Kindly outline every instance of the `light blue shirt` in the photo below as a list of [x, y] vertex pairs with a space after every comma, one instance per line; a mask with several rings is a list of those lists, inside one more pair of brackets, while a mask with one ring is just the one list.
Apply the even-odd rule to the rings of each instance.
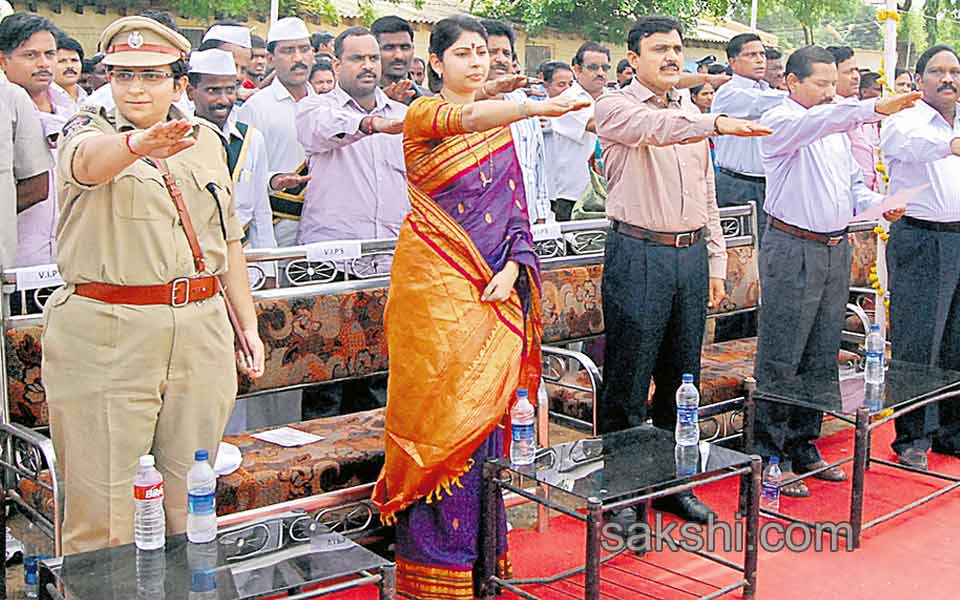
[[772, 135], [759, 139], [763, 170], [767, 178], [764, 208], [769, 215], [800, 228], [819, 233], [837, 232], [847, 227], [852, 217], [881, 200], [884, 196], [870, 190], [863, 182], [862, 171], [852, 155], [850, 142], [846, 132], [864, 123], [877, 122], [881, 117], [875, 110], [875, 100], [861, 101], [852, 100], [806, 108], [791, 99], [787, 99], [764, 115], [760, 122], [775, 131]]
[[[522, 173], [526, 199], [531, 225], [541, 219], [548, 222], [555, 221], [551, 206], [547, 184], [545, 145], [541, 126], [538, 118], [528, 118], [511, 123], [511, 129], [515, 150]], [[530, 101], [523, 90], [516, 90], [505, 95], [504, 99], [522, 103]]]
[[[763, 80], [757, 81], [735, 74], [731, 80], [718, 89], [712, 102], [711, 113], [742, 119], [759, 120], [766, 112], [782, 103], [787, 93], [773, 89]], [[759, 138], [728, 136], [718, 136], [715, 141], [716, 166], [746, 175], [762, 177], [764, 173], [760, 155]]]
[[881, 133], [881, 149], [889, 170], [891, 193], [917, 186], [929, 184], [928, 188], [911, 195], [907, 203], [907, 215], [924, 220], [944, 222], [960, 221], [960, 157], [953, 155], [950, 149], [950, 142], [960, 135], [960, 104], [953, 124], [947, 123], [940, 113], [921, 100], [912, 108], [897, 113], [885, 121]]

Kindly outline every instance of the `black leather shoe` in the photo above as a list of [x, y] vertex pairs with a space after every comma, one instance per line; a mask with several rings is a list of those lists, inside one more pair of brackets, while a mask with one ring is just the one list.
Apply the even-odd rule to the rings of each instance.
[[900, 464], [911, 467], [924, 470], [928, 470], [928, 460], [926, 452], [919, 448], [908, 448], [901, 452], [897, 453], [897, 459]]
[[715, 521], [717, 518], [716, 513], [708, 506], [692, 494], [674, 495], [653, 500], [652, 507], [660, 511], [673, 514], [684, 520], [700, 524], [708, 524], [711, 515]]
[[931, 450], [936, 453], [945, 455], [949, 456], [960, 457], [960, 449], [948, 447], [935, 440], [932, 442], [932, 446]]

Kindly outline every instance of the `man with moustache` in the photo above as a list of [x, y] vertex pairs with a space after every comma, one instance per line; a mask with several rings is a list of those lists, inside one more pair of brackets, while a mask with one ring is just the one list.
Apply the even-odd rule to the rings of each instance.
[[[50, 160], [55, 160], [58, 141], [63, 126], [76, 111], [75, 104], [67, 93], [53, 84], [57, 55], [56, 35], [60, 33], [53, 23], [41, 16], [25, 13], [17, 13], [4, 18], [0, 24], [0, 64], [9, 82], [23, 88], [33, 101], [47, 141]], [[17, 220], [17, 253], [13, 266], [28, 266], [54, 263], [56, 254], [56, 230], [58, 210], [53, 171], [50, 172], [49, 193], [46, 199], [19, 213]]]
[[417, 85], [423, 87], [426, 75], [426, 64], [424, 59], [415, 56], [411, 64], [410, 75], [412, 79]]
[[548, 119], [544, 132], [547, 161], [548, 186], [553, 211], [558, 221], [569, 221], [574, 205], [590, 184], [589, 163], [596, 150], [597, 137], [593, 103], [604, 93], [608, 74], [611, 69], [609, 49], [594, 42], [585, 42], [579, 48], [573, 59], [573, 72], [576, 79], [562, 93], [572, 97], [590, 101], [592, 106], [560, 116]]
[[[339, 34], [334, 42], [335, 66], [338, 72], [337, 84], [330, 93], [308, 97], [298, 106], [296, 122], [299, 140], [309, 157], [310, 172], [337, 175], [311, 180], [307, 185], [298, 242], [304, 244], [333, 240], [390, 238], [398, 236], [402, 222], [410, 207], [407, 191], [406, 172], [401, 136], [406, 106], [389, 98], [380, 88], [382, 59], [376, 38], [366, 28], [352, 27]], [[308, 410], [351, 412], [383, 406], [386, 396], [385, 377], [326, 386], [308, 394]], [[389, 272], [392, 256], [376, 256], [338, 264], [338, 269], [352, 277]]]
[[[714, 176], [707, 139], [711, 135], [763, 135], [769, 131], [750, 122], [719, 115], [703, 114], [688, 102], [682, 103], [678, 90], [683, 62], [682, 24], [670, 17], [644, 17], [628, 32], [628, 58], [636, 74], [631, 84], [600, 97], [596, 105], [597, 130], [603, 150], [604, 172], [609, 188], [606, 211], [613, 224], [606, 241], [602, 290], [607, 339], [604, 384], [598, 407], [598, 423], [602, 432], [612, 432], [644, 424], [651, 378], [656, 383], [652, 415], [654, 426], [673, 430], [676, 420], [674, 394], [685, 372], [699, 379], [700, 353], [708, 303], [715, 306], [724, 296], [726, 253], [713, 186]], [[653, 507], [698, 523], [705, 523], [714, 513], [690, 492], [653, 501]]]
[[783, 53], [776, 48], [770, 47], [765, 49], [766, 65], [764, 79], [771, 88], [777, 90], [786, 91], [784, 80], [784, 74]]
[[57, 36], [57, 61], [54, 80], [57, 85], [67, 93], [77, 106], [89, 95], [80, 84], [84, 59], [83, 47], [74, 39], [61, 32]]
[[252, 85], [251, 89], [256, 89], [259, 85], [266, 75], [266, 71], [269, 60], [269, 55], [266, 49], [266, 43], [264, 39], [256, 35], [251, 35], [251, 61], [245, 72], [244, 88], [249, 81]]
[[[864, 123], [871, 123], [913, 105], [920, 94], [909, 94], [868, 101], [848, 99], [835, 103], [837, 72], [834, 55], [820, 46], [807, 46], [792, 53], [785, 68], [789, 97], [767, 112], [760, 122], [774, 132], [760, 141], [760, 153], [767, 182], [767, 230], [759, 257], [760, 281], [764, 300], [759, 313], [759, 329], [755, 373], [760, 389], [773, 382], [805, 373], [824, 372], [835, 376], [850, 283], [851, 247], [847, 240], [847, 226], [853, 217], [884, 198], [864, 185], [861, 170], [852, 156], [847, 132]], [[828, 468], [813, 442], [820, 436], [822, 411], [759, 400], [755, 428], [755, 451], [765, 459], [778, 456], [786, 481], [800, 474], [823, 469], [813, 476], [832, 483], [846, 480], [846, 474], [837, 467]], [[781, 486], [782, 494], [801, 498], [811, 494], [803, 480]], [[884, 218], [895, 221], [903, 211], [889, 211]]]
[[[880, 139], [879, 134], [879, 122], [863, 124], [850, 130], [847, 134], [851, 143], [851, 150], [855, 159], [861, 170], [864, 183], [870, 190], [878, 191], [880, 180], [875, 168]], [[858, 68], [854, 50], [846, 46], [831, 46], [826, 49], [834, 55], [837, 69], [837, 81], [836, 88], [838, 102], [846, 98], [858, 99], [860, 82], [860, 72]]]
[[407, 105], [420, 96], [429, 95], [429, 91], [423, 88], [411, 79], [410, 72], [415, 50], [413, 29], [409, 22], [397, 16], [387, 16], [377, 19], [371, 26], [371, 30], [379, 45], [382, 61], [380, 85], [389, 98]]
[[315, 94], [307, 79], [314, 61], [314, 52], [310, 42], [310, 35], [304, 22], [295, 16], [279, 19], [268, 31], [267, 49], [271, 56], [276, 76], [271, 84], [245, 102], [238, 114], [238, 120], [259, 130], [265, 138], [269, 163], [269, 186], [273, 214], [276, 221], [274, 228], [276, 240], [280, 247], [295, 245], [303, 201], [303, 186], [309, 179], [304, 166], [305, 152], [297, 138], [296, 112], [298, 102]]
[[[960, 167], [960, 116], [957, 109], [960, 98], [960, 62], [956, 51], [948, 45], [936, 45], [927, 50], [917, 59], [916, 68], [923, 99], [914, 107], [888, 119], [881, 131], [881, 149], [889, 166], [891, 193], [920, 186], [925, 186], [908, 197], [906, 215], [892, 226], [887, 247], [887, 261], [890, 277], [890, 310], [893, 359], [960, 370], [960, 239], [960, 181], [956, 178]], [[949, 400], [900, 417], [896, 422], [896, 438], [893, 445], [900, 463], [922, 469], [927, 468], [927, 450], [960, 457], [960, 402]]]
[[[264, 138], [258, 130], [238, 121], [235, 107], [237, 86], [236, 77], [237, 69], [232, 53], [216, 48], [194, 52], [190, 55], [187, 93], [195, 106], [195, 116], [212, 124], [219, 135], [226, 154], [228, 171], [232, 182], [232, 194], [237, 218], [243, 230], [241, 242], [245, 248], [273, 248], [277, 246], [274, 236], [270, 203], [267, 191], [268, 158]], [[301, 416], [301, 394], [297, 392], [279, 392], [248, 399], [237, 399], [232, 415], [226, 426], [225, 433], [231, 434], [259, 428], [299, 421]], [[271, 264], [260, 265], [266, 277], [274, 277], [275, 273]]]
[[[555, 220], [552, 212], [547, 184], [545, 147], [542, 130], [538, 119], [530, 118], [514, 122], [510, 125], [516, 151], [521, 169], [528, 212], [531, 224], [542, 223]], [[487, 46], [490, 62], [487, 87], [496, 88], [498, 80], [513, 87], [522, 88], [528, 83], [525, 77], [513, 77], [513, 64], [515, 57], [515, 33], [509, 25], [500, 21], [484, 20], [482, 23], [488, 34]], [[503, 99], [523, 104], [529, 100], [524, 89], [512, 89], [503, 95]]]

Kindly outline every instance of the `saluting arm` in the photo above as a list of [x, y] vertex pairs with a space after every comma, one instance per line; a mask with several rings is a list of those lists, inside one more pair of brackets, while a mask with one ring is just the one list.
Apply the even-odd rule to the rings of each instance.
[[462, 127], [469, 132], [483, 131], [507, 125], [526, 118], [535, 117], [555, 117], [590, 106], [590, 102], [584, 99], [578, 99], [565, 96], [557, 96], [545, 101], [519, 103], [509, 100], [491, 100], [471, 103], [463, 107], [462, 118]]
[[195, 144], [197, 139], [186, 136], [194, 126], [189, 122], [183, 119], [158, 123], [146, 130], [116, 134], [93, 135], [82, 141], [73, 156], [72, 169], [74, 178], [81, 184], [95, 186], [107, 182], [142, 157], [165, 159]]

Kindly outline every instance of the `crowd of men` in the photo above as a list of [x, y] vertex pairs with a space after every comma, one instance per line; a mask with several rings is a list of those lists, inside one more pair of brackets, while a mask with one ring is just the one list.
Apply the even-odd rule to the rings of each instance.
[[[883, 179], [876, 166], [882, 154], [888, 164], [891, 191], [929, 184], [914, 196], [895, 232], [891, 248], [893, 353], [901, 358], [960, 369], [960, 304], [949, 302], [960, 290], [960, 190], [949, 172], [960, 155], [955, 108], [960, 86], [960, 62], [954, 49], [937, 45], [919, 57], [915, 74], [896, 72], [894, 94], [881, 97], [882, 77], [859, 67], [854, 51], [845, 47], [804, 47], [787, 57], [751, 32], [733, 37], [726, 47], [727, 66], [710, 57], [684, 69], [682, 26], [670, 18], [644, 18], [628, 36], [628, 57], [613, 67], [609, 47], [586, 41], [569, 62], [549, 61], [539, 66], [535, 78], [522, 75], [510, 25], [486, 20], [490, 72], [483, 96], [524, 102], [566, 94], [590, 101], [590, 107], [552, 119], [527, 119], [511, 125], [532, 224], [568, 220], [584, 213], [581, 200], [601, 187], [612, 226], [605, 259], [603, 299], [607, 333], [607, 379], [600, 403], [602, 428], [613, 430], [645, 421], [650, 380], [657, 384], [653, 400], [653, 422], [667, 427], [675, 417], [672, 395], [682, 373], [698, 374], [706, 308], [723, 300], [726, 256], [717, 207], [757, 203], [761, 238], [760, 269], [765, 304], [758, 318], [729, 319], [718, 336], [760, 335], [756, 370], [760, 383], [835, 364], [849, 280], [851, 252], [844, 233], [851, 218], [883, 200]], [[189, 58], [187, 91], [175, 102], [178, 112], [211, 122], [221, 134], [246, 247], [263, 248], [336, 240], [394, 238], [409, 207], [401, 133], [408, 104], [433, 92], [430, 63], [417, 56], [413, 27], [400, 17], [386, 15], [367, 28], [353, 27], [337, 35], [311, 32], [299, 17], [280, 18], [261, 39], [240, 23], [221, 21], [211, 26]], [[56, 263], [58, 208], [54, 176], [58, 138], [78, 112], [112, 109], [111, 81], [148, 85], [163, 74], [105, 66], [50, 20], [20, 12], [0, 21], [0, 65], [6, 77], [0, 87], [0, 211], [0, 268]], [[814, 471], [821, 479], [842, 480], [843, 471], [827, 468], [812, 442], [820, 435], [820, 413], [763, 404], [758, 415], [757, 448], [764, 457], [779, 456], [788, 474]], [[960, 416], [953, 407], [898, 423], [897, 451], [905, 464], [926, 466], [926, 449], [960, 453]], [[376, 257], [337, 266], [343, 277], [388, 271], [390, 259]], [[663, 507], [702, 522], [710, 510], [689, 495]], [[170, 14], [149, 11], [143, 15], [176, 29]], [[783, 493], [809, 495], [803, 482], [794, 482]]]

